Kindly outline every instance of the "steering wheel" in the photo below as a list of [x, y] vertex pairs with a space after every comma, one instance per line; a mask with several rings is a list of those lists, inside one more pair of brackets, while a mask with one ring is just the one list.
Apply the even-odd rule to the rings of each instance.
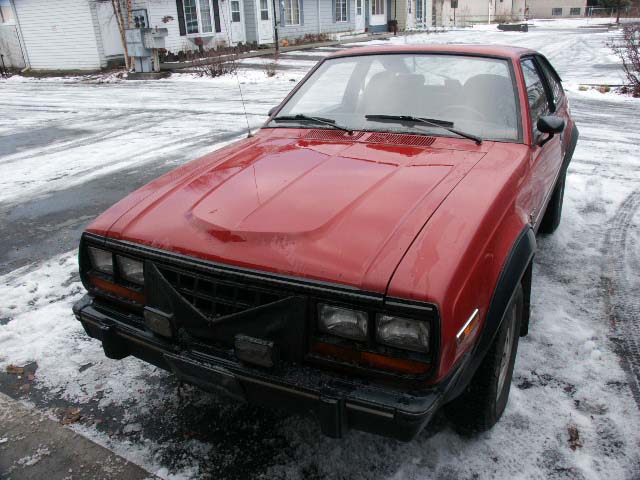
[[465, 105], [452, 105], [444, 108], [440, 113], [443, 118], [447, 118], [459, 116], [452, 113], [457, 111], [472, 115], [474, 120], [479, 120], [486, 121], [487, 117], [481, 112], [469, 106]]

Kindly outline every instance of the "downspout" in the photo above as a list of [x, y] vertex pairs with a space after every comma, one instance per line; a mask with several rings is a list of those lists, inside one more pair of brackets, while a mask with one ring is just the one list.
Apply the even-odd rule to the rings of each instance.
[[19, 20], [17, 13], [17, 10], [14, 4], [14, 0], [9, 0], [10, 5], [12, 9], [15, 21], [18, 38], [23, 56], [23, 60], [25, 61], [25, 67], [23, 71], [31, 69], [31, 65], [28, 53], [20, 25]]
[[317, 15], [318, 21], [317, 19], [318, 27], [318, 35], [322, 34], [321, 33], [321, 12], [320, 1], [322, 0], [316, 0], [317, 4]]

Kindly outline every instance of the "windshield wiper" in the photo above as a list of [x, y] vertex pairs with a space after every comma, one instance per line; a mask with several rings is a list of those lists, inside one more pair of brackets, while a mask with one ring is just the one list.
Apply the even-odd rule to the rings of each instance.
[[365, 115], [366, 120], [379, 121], [386, 121], [398, 123], [423, 123], [435, 127], [444, 129], [459, 136], [473, 140], [479, 145], [483, 143], [483, 139], [475, 135], [460, 131], [460, 130], [453, 128], [454, 123], [449, 121], [404, 115]]
[[299, 120], [313, 122], [329, 126], [335, 129], [341, 130], [353, 135], [353, 130], [340, 125], [336, 124], [335, 120], [321, 117], [310, 116], [302, 114], [297, 114], [295, 115], [287, 115], [277, 116], [271, 120], [276, 122], [283, 121], [294, 121]]

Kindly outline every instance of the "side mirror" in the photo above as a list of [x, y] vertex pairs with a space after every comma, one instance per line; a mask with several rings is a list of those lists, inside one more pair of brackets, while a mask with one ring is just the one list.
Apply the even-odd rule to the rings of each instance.
[[270, 117], [275, 113], [278, 108], [278, 106], [274, 106], [276, 107], [272, 107], [268, 112], [268, 116]]
[[539, 144], [541, 147], [553, 138], [556, 133], [560, 133], [564, 130], [565, 126], [565, 121], [563, 118], [553, 115], [549, 115], [547, 116], [543, 116], [539, 118], [536, 125], [539, 132], [548, 134], [548, 137], [542, 140]]

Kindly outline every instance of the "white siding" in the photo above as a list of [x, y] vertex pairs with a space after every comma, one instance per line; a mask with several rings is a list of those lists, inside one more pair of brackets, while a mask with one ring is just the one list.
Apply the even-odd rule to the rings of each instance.
[[[300, 4], [302, 11], [301, 17], [302, 23], [298, 25], [281, 25], [279, 29], [279, 35], [280, 39], [286, 39], [290, 40], [302, 37], [307, 34], [330, 34], [354, 31], [355, 27], [355, 5], [352, 0], [348, 0], [348, 20], [344, 22], [335, 22], [333, 19], [334, 15], [333, 11], [334, 5], [332, 0], [300, 0]], [[318, 2], [320, 2], [320, 16], [318, 16]], [[278, 14], [279, 19], [283, 11], [282, 10]]]
[[180, 36], [179, 30], [176, 0], [135, 0], [134, 4], [135, 8], [146, 8], [148, 14], [150, 27], [168, 28], [168, 36], [165, 40], [165, 48], [169, 51], [175, 53], [181, 51], [198, 50], [194, 40], [197, 37], [201, 37], [204, 42], [204, 48], [208, 49], [223, 45], [229, 45], [229, 38], [227, 33], [230, 16], [229, 7], [230, 9], [230, 0], [219, 0], [219, 4], [221, 25], [221, 32], [213, 34], [197, 34], [185, 36]]
[[96, 5], [96, 21], [98, 25], [103, 47], [105, 57], [110, 57], [123, 56], [124, 51], [121, 36], [111, 2], [98, 2]]
[[95, 7], [90, 5], [90, 0], [57, 0], [53, 2], [49, 0], [14, 0], [15, 7], [32, 69], [69, 69], [92, 70], [98, 69], [106, 65], [104, 58], [101, 54], [102, 46], [95, 29], [94, 20]]
[[553, 16], [552, 13], [554, 8], [562, 8], [562, 17], [571, 17], [570, 12], [571, 8], [580, 8], [580, 16], [584, 16], [587, 4], [586, 0], [527, 0], [527, 7], [529, 7], [529, 18], [559, 18], [559, 16]]
[[246, 38], [247, 43], [252, 43], [258, 41], [258, 31], [257, 2], [260, 0], [244, 0], [243, 3], [244, 7], [244, 11], [243, 13], [244, 17]]

